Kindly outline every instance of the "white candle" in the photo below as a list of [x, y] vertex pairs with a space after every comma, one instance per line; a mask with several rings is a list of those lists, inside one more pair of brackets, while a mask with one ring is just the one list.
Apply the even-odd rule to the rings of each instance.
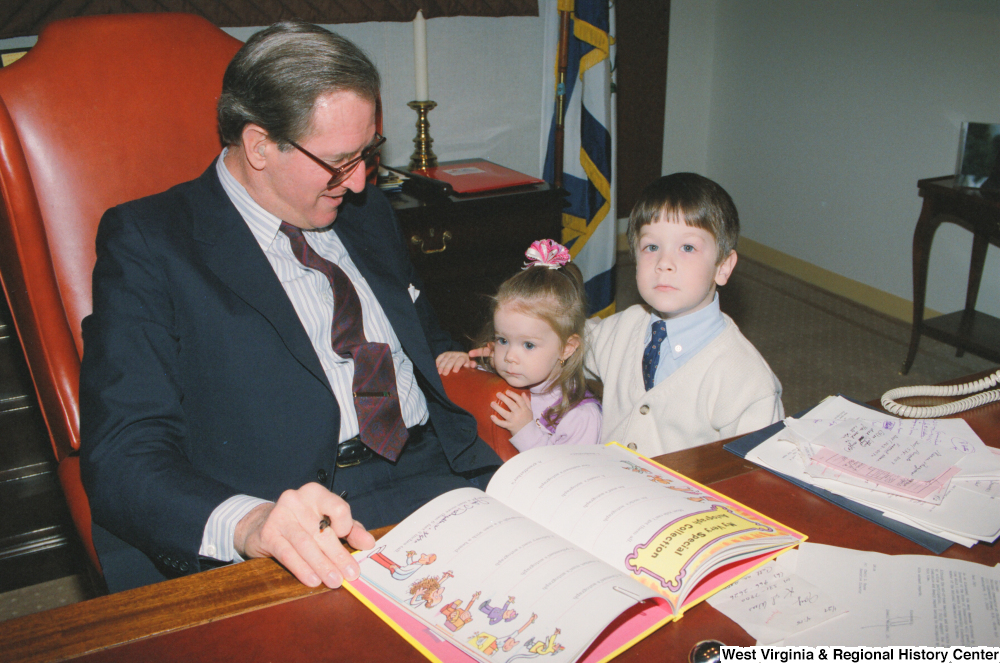
[[421, 10], [418, 10], [413, 24], [414, 34], [414, 60], [416, 84], [416, 101], [429, 101], [426, 35], [426, 23]]

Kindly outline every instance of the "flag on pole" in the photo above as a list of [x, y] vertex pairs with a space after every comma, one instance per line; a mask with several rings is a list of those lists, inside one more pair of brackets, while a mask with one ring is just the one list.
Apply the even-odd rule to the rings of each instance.
[[615, 312], [614, 266], [616, 251], [616, 223], [613, 137], [615, 133], [615, 116], [612, 92], [612, 73], [614, 57], [614, 11], [608, 0], [551, 0], [541, 3], [545, 9], [545, 64], [542, 108], [543, 178], [553, 184], [556, 117], [556, 67], [559, 39], [559, 11], [571, 11], [565, 93], [563, 188], [567, 190], [569, 207], [563, 211], [563, 241], [583, 273], [591, 314], [603, 317]]

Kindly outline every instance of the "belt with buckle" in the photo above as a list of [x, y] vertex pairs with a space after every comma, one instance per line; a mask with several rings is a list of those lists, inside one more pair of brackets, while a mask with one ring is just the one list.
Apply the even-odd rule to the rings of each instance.
[[359, 437], [356, 436], [348, 440], [341, 442], [338, 446], [336, 465], [339, 468], [346, 468], [359, 465], [375, 457], [375, 453], [361, 441]]

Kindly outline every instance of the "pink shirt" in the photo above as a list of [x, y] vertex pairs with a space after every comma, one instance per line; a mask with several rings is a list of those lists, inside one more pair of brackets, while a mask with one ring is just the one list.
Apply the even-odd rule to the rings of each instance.
[[530, 397], [532, 413], [534, 418], [533, 422], [526, 425], [511, 438], [511, 443], [520, 451], [542, 446], [566, 444], [598, 444], [600, 440], [602, 416], [600, 404], [595, 399], [589, 398], [567, 412], [557, 424], [554, 432], [550, 432], [541, 421], [541, 416], [547, 409], [560, 402], [562, 397], [561, 390], [555, 387], [548, 393], [537, 393], [546, 389], [546, 384], [531, 389]]

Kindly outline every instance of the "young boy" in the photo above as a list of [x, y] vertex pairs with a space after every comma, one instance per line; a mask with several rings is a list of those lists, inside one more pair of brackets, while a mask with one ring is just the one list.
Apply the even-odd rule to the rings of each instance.
[[645, 302], [592, 324], [588, 329], [592, 342], [586, 366], [604, 381], [602, 442], [617, 441], [650, 457], [757, 430], [784, 418], [780, 383], [760, 354], [720, 309], [715, 287], [726, 284], [738, 259], [735, 250], [739, 232], [738, 214], [729, 194], [715, 182], [694, 173], [678, 173], [658, 179], [646, 188], [629, 216], [628, 241], [636, 260], [638, 292]]

